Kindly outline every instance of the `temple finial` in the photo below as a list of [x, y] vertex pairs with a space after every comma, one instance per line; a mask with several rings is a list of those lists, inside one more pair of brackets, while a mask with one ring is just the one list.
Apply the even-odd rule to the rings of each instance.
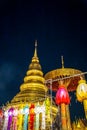
[[62, 68], [64, 68], [64, 60], [62, 55], [61, 58]]
[[35, 40], [35, 47], [37, 47], [37, 40]]
[[35, 46], [34, 57], [37, 57], [37, 40], [35, 40]]

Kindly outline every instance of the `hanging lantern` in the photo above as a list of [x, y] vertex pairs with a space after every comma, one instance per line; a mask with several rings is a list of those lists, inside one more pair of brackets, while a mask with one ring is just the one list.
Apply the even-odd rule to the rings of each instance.
[[45, 127], [46, 123], [45, 125], [45, 107], [44, 103], [41, 107], [42, 113], [42, 120], [41, 129], [44, 130], [45, 130], [46, 125]]
[[3, 111], [4, 110], [0, 109], [0, 126], [2, 129], [3, 117]]
[[29, 110], [29, 106], [25, 106], [23, 110], [24, 112], [24, 125], [23, 126], [24, 130], [27, 130], [28, 122], [28, 118]]
[[18, 130], [21, 130], [22, 128], [23, 116], [23, 105], [21, 105], [19, 109], [18, 118]]
[[13, 112], [13, 116], [17, 116], [18, 114], [18, 109], [16, 107]]
[[8, 112], [8, 117], [9, 115], [8, 121], [8, 125], [7, 130], [11, 130], [10, 129], [12, 122], [12, 120], [14, 108], [10, 108]]
[[69, 104], [70, 102], [70, 98], [68, 92], [64, 86], [62, 85], [61, 85], [58, 90], [56, 94], [56, 104], [58, 105], [64, 103], [65, 104]]
[[35, 108], [34, 104], [31, 104], [29, 111], [29, 130], [34, 130], [34, 115], [35, 117], [34, 108]]
[[8, 123], [8, 111], [7, 109], [4, 113], [4, 120], [3, 129], [1, 130], [3, 130], [7, 129]]
[[86, 81], [81, 79], [78, 84], [79, 84], [76, 91], [77, 100], [80, 102], [83, 102], [85, 112], [85, 116], [87, 120], [87, 86]]
[[39, 128], [39, 120], [40, 108], [39, 102], [38, 101], [37, 105], [36, 105], [34, 110], [35, 110], [36, 117], [35, 120], [35, 130], [38, 130]]
[[85, 99], [87, 99], [87, 85], [85, 80], [80, 80], [78, 84], [79, 84], [77, 87], [77, 88], [76, 92], [77, 100], [81, 102]]
[[3, 111], [4, 110], [0, 109], [0, 118], [4, 117], [3, 116]]
[[18, 113], [18, 109], [16, 107], [13, 112], [13, 123], [12, 130], [17, 130], [17, 124], [18, 118], [17, 117]]
[[46, 98], [45, 102], [46, 114], [47, 119], [50, 123], [51, 120], [50, 119], [51, 107], [50, 99], [48, 98]]
[[68, 129], [67, 128], [67, 123], [66, 110], [66, 105], [70, 103], [70, 98], [67, 90], [64, 85], [61, 84], [59, 87], [59, 88], [56, 94], [56, 103], [57, 105], [61, 105], [61, 118], [62, 130]]

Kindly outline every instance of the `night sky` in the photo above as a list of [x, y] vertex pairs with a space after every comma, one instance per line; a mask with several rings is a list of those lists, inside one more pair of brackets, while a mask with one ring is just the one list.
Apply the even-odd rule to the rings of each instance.
[[[0, 3], [0, 105], [4, 104], [8, 101], [9, 101], [19, 92], [19, 88], [21, 84], [25, 75], [32, 58], [34, 50], [34, 42], [37, 38], [38, 44], [38, 55], [44, 74], [51, 70], [56, 69], [61, 67], [61, 55], [63, 55], [64, 56], [65, 68], [75, 68], [80, 70], [84, 72], [87, 71], [87, 1], [85, 0], [53, 0], [55, 1], [49, 0], [51, 1], [45, 0], [31, 0], [33, 1], [25, 0], [11, 0], [13, 1], [5, 0], [1, 0]], [[79, 118], [80, 117], [84, 117], [83, 108], [82, 104], [75, 101], [75, 94], [70, 94], [74, 96], [72, 96], [72, 104], [70, 107], [72, 120], [76, 118], [75, 117]], [[78, 106], [78, 110], [76, 109]]]

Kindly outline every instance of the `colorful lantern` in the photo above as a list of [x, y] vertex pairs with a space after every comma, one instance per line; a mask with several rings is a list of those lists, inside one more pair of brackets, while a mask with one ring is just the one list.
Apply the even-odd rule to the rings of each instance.
[[8, 125], [7, 130], [10, 130], [12, 124], [12, 120], [14, 108], [10, 108], [8, 112], [8, 117], [9, 115], [8, 120]]
[[8, 111], [7, 109], [4, 113], [4, 120], [3, 129], [1, 130], [6, 130], [6, 129], [8, 125]]
[[39, 101], [35, 108], [35, 112], [36, 116], [35, 121], [35, 130], [39, 130], [39, 120], [40, 108]]
[[42, 122], [41, 129], [44, 130], [45, 130], [45, 124], [46, 126], [45, 121], [45, 106], [44, 103], [41, 107], [42, 113]]
[[86, 120], [87, 118], [87, 86], [86, 81], [81, 79], [78, 84], [79, 84], [76, 91], [77, 100], [81, 102], [83, 102], [85, 112]]
[[23, 127], [24, 129], [22, 130], [27, 130], [28, 122], [28, 120], [29, 108], [28, 106], [25, 106], [23, 110], [24, 112], [24, 123]]
[[18, 109], [16, 107], [13, 112], [13, 123], [12, 130], [17, 130], [17, 124], [18, 118], [17, 117], [18, 113]]
[[78, 84], [76, 92], [77, 100], [81, 102], [85, 99], [87, 99], [87, 85], [85, 80], [80, 80]]
[[46, 98], [45, 103], [46, 108], [46, 112], [47, 120], [51, 121], [50, 120], [50, 106], [51, 106], [49, 98]]
[[67, 128], [67, 124], [66, 111], [66, 105], [70, 103], [70, 100], [68, 92], [65, 87], [64, 85], [60, 85], [58, 90], [56, 94], [56, 104], [61, 106], [61, 120], [62, 126], [62, 130], [66, 130]]
[[23, 106], [22, 104], [19, 110], [18, 117], [18, 130], [22, 130], [22, 126], [23, 114]]
[[0, 118], [3, 118], [3, 111], [4, 110], [0, 109]]
[[69, 94], [68, 93], [66, 89], [63, 85], [61, 85], [58, 90], [56, 94], [56, 104], [58, 105], [64, 103], [65, 104], [69, 104], [70, 102]]
[[3, 111], [4, 110], [0, 109], [0, 129], [2, 127], [3, 119]]
[[34, 108], [35, 108], [34, 104], [31, 104], [29, 111], [29, 117], [30, 115], [29, 120], [29, 130], [34, 130], [34, 116], [35, 116], [34, 112]]

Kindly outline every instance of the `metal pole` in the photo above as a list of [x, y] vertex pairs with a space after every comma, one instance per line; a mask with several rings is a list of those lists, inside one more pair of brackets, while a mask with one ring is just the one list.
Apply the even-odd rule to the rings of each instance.
[[51, 106], [50, 110], [51, 122], [51, 130], [53, 129], [52, 126], [52, 78], [50, 81], [50, 89], [51, 101]]

